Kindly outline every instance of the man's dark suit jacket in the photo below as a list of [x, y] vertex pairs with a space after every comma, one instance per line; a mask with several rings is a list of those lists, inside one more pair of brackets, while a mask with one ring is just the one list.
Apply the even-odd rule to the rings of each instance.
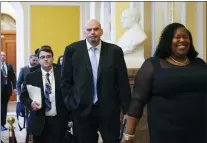
[[21, 95], [21, 91], [22, 91], [23, 84], [26, 80], [26, 78], [30, 71], [30, 69], [29, 65], [26, 66], [20, 69], [20, 71], [16, 86], [17, 91], [17, 95]]
[[39, 65], [38, 63], [37, 65], [30, 68], [30, 72], [33, 72], [41, 67], [40, 63]]
[[[16, 89], [16, 76], [14, 72], [13, 68], [11, 64], [6, 63], [7, 68], [7, 72], [8, 80], [7, 79], [8, 87], [8, 95], [11, 96], [12, 94], [12, 88], [15, 89]], [[2, 70], [1, 71], [1, 90], [3, 90], [4, 86], [4, 76]]]
[[[44, 90], [42, 78], [42, 73], [41, 68], [40, 68], [35, 71], [28, 74], [25, 85], [24, 85], [22, 93], [20, 97], [20, 101], [27, 107], [27, 109], [31, 111], [31, 112], [28, 119], [28, 133], [33, 135], [37, 136], [41, 134], [43, 130], [45, 122], [45, 111], [44, 106], [45, 108], [44, 97]], [[54, 74], [55, 80], [55, 95], [56, 103], [57, 115], [61, 117], [63, 120], [63, 122], [62, 123], [67, 125], [68, 116], [67, 112], [61, 93], [60, 85], [60, 81], [61, 67], [56, 65], [55, 66], [53, 65]], [[31, 109], [31, 105], [32, 101], [29, 97], [28, 90], [27, 92], [26, 84], [34, 86], [42, 88], [41, 89], [42, 103], [42, 107], [40, 110], [34, 111]]]
[[[99, 62], [97, 82], [97, 86], [98, 102], [102, 116], [106, 119], [112, 119], [114, 116], [116, 119], [120, 117], [120, 109], [122, 109], [123, 114], [127, 112], [131, 97], [131, 94], [128, 77], [126, 65], [124, 59], [123, 53], [121, 48], [116, 45], [107, 43], [102, 41], [100, 57]], [[67, 107], [68, 111], [73, 111], [76, 116], [84, 116], [90, 113], [93, 102], [93, 76], [92, 69], [87, 47], [85, 39], [82, 41], [76, 42], [66, 47], [63, 60], [64, 58], [62, 69], [61, 85], [63, 97]]]

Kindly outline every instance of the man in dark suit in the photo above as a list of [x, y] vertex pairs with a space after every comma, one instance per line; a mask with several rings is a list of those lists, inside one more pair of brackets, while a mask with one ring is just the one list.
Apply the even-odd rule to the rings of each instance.
[[[63, 139], [66, 130], [68, 117], [67, 111], [61, 94], [60, 84], [61, 68], [60, 66], [54, 65], [52, 64], [53, 60], [53, 53], [50, 47], [46, 45], [46, 47], [40, 49], [38, 56], [41, 67], [35, 71], [28, 74], [27, 79], [24, 86], [23, 91], [20, 97], [20, 101], [26, 106], [29, 111], [30, 109], [30, 114], [28, 120], [28, 125], [27, 132], [32, 135], [34, 139], [34, 143], [61, 143]], [[40, 103], [30, 98], [27, 87], [29, 85], [41, 88], [41, 95], [36, 96], [41, 96], [42, 102]]]
[[14, 93], [16, 94], [16, 78], [12, 65], [5, 62], [6, 58], [5, 52], [1, 51], [1, 131], [7, 130], [6, 126], [5, 128], [7, 113], [7, 107], [9, 99], [12, 94], [12, 89], [14, 89]]
[[62, 92], [67, 108], [73, 115], [73, 125], [74, 135], [77, 137], [78, 143], [98, 143], [98, 135], [97, 131], [100, 131], [104, 143], [119, 143], [120, 125], [120, 114], [122, 109], [123, 115], [127, 112], [131, 97], [131, 95], [127, 71], [122, 49], [116, 45], [99, 40], [103, 33], [100, 23], [96, 20], [90, 20], [86, 26], [85, 32], [86, 40], [76, 42], [66, 47], [63, 60], [61, 83]]
[[26, 78], [30, 71], [30, 68], [36, 66], [38, 63], [38, 59], [36, 54], [32, 54], [31, 56], [30, 54], [29, 61], [29, 65], [26, 66], [20, 69], [20, 71], [16, 86], [17, 90], [17, 95], [19, 96], [21, 95], [22, 87], [25, 80], [26, 82]]

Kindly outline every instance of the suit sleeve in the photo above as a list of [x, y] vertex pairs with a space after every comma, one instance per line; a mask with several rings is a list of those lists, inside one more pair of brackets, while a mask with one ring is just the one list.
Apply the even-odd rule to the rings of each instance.
[[27, 109], [31, 111], [32, 110], [31, 105], [32, 101], [29, 96], [29, 93], [28, 93], [26, 85], [29, 84], [30, 78], [30, 74], [28, 74], [26, 80], [26, 81], [23, 85], [23, 89], [22, 89], [20, 97], [20, 101], [25, 105]]
[[17, 91], [17, 95], [20, 95], [21, 93], [21, 85], [23, 84], [24, 80], [24, 69], [22, 68], [21, 67], [20, 71], [17, 82], [16, 87]]
[[73, 72], [72, 59], [72, 55], [73, 51], [72, 50], [72, 46], [68, 45], [70, 46], [66, 47], [63, 58], [63, 61], [61, 73], [61, 86], [62, 94], [64, 102], [65, 103], [68, 110], [69, 112], [72, 108], [72, 105], [70, 104], [72, 104], [70, 100], [71, 100], [71, 96], [73, 96], [73, 84], [74, 86], [73, 77]]
[[11, 67], [11, 76], [13, 77], [11, 77], [13, 88], [16, 89], [16, 76], [13, 69], [12, 64]]
[[128, 74], [126, 64], [124, 58], [123, 52], [121, 48], [119, 47], [115, 48], [117, 49], [116, 54], [116, 63], [117, 67], [116, 68], [116, 73], [117, 79], [116, 77], [117, 82], [115, 83], [117, 83], [119, 98], [121, 105], [121, 107], [123, 114], [127, 114], [125, 113], [129, 110], [128, 109], [130, 103], [131, 97], [131, 92], [128, 78]]

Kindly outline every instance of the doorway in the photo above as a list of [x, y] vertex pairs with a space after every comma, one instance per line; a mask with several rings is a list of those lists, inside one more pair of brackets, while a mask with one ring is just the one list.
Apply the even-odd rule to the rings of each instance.
[[[16, 75], [17, 77], [16, 70], [16, 22], [14, 18], [7, 14], [2, 13], [1, 16], [1, 46], [2, 48], [0, 49], [6, 53], [6, 62], [12, 65], [13, 68]], [[10, 101], [16, 101], [16, 96], [13, 92], [11, 98], [10, 96]]]

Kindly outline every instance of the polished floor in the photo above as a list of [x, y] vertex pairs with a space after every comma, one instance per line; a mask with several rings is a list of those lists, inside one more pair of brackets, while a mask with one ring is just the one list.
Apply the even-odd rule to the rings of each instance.
[[[16, 112], [16, 102], [12, 101], [10, 102], [9, 103], [8, 107], [7, 120], [10, 117], [14, 117], [15, 119], [15, 121], [13, 125], [14, 126], [15, 134], [17, 141], [17, 143], [23, 143], [25, 142], [26, 132], [24, 128], [22, 131], [19, 131], [18, 122], [17, 123]], [[9, 130], [5, 130], [7, 131], [1, 131], [1, 138], [4, 143], [9, 143]], [[20, 124], [22, 127], [23, 123], [23, 118], [20, 117]], [[9, 124], [7, 122], [6, 127], [9, 128]]]
[[[10, 102], [9, 103], [8, 107], [7, 120], [10, 117], [14, 117], [15, 119], [15, 121], [13, 125], [14, 126], [15, 134], [17, 141], [17, 143], [25, 143], [26, 134], [26, 130], [24, 129], [21, 131], [19, 131], [19, 128], [16, 116], [16, 102], [12, 101]], [[5, 143], [9, 143], [9, 131], [7, 130], [5, 131], [1, 131], [1, 140]], [[23, 119], [24, 118], [20, 117], [20, 125], [23, 126]], [[6, 127], [9, 128], [9, 124], [7, 122]], [[102, 143], [101, 137], [99, 140], [99, 143]]]

